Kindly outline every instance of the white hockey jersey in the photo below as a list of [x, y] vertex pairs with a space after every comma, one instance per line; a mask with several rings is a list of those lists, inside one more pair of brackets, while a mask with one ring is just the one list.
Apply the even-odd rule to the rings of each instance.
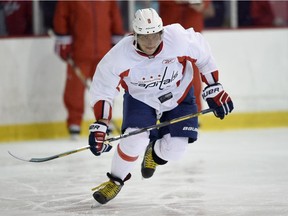
[[99, 63], [96, 69], [90, 89], [91, 106], [93, 106], [99, 101], [107, 101], [112, 108], [113, 106], [113, 100], [117, 93], [119, 84], [128, 91], [132, 97], [152, 107], [160, 113], [175, 108], [185, 97], [192, 85], [194, 67], [198, 66], [199, 70], [205, 77], [207, 83], [211, 84], [215, 82], [212, 76], [212, 72], [218, 71], [216, 65], [208, 44], [204, 38], [200, 33], [196, 33], [192, 28], [186, 30], [180, 24], [173, 24], [164, 27], [163, 36], [163, 43], [160, 51], [154, 56], [150, 57], [137, 52], [133, 44], [134, 36], [128, 36], [123, 39], [110, 50]]

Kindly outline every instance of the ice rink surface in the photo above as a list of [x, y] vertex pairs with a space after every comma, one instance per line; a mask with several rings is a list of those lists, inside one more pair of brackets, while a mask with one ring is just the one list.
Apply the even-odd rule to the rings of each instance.
[[8, 150], [19, 156], [26, 158], [50, 156], [87, 145], [86, 139], [75, 142], [67, 140], [56, 140], [21, 142], [5, 144], [0, 144], [1, 175], [0, 180], [0, 214], [4, 216], [29, 216], [33, 215], [42, 216], [76, 216], [80, 215], [117, 216], [210, 216], [288, 216], [288, 128], [280, 128], [278, 129], [264, 129], [211, 132], [200, 132], [198, 141], [190, 145], [187, 153], [181, 161], [171, 162], [164, 166], [158, 166], [155, 174], [151, 179], [143, 180], [140, 172], [141, 156], [132, 174], [132, 179], [127, 182], [118, 196], [108, 204], [92, 208], [97, 202], [93, 200], [91, 188], [107, 180], [105, 173], [110, 170], [110, 163], [113, 152], [106, 153], [100, 157], [96, 157], [88, 150], [51, 161], [42, 163], [30, 163], [17, 160], [11, 157], [7, 152]]

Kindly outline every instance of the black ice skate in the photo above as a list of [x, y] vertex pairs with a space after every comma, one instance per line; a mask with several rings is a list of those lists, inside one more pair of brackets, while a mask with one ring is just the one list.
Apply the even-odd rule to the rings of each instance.
[[101, 184], [98, 186], [92, 189], [93, 191], [96, 190], [93, 195], [94, 199], [101, 204], [105, 204], [114, 198], [115, 198], [118, 193], [119, 193], [123, 186], [125, 181], [127, 181], [131, 176], [130, 172], [123, 181], [120, 179], [113, 176], [109, 173], [107, 173], [107, 175], [110, 180]]
[[147, 147], [144, 156], [141, 166], [141, 171], [143, 179], [144, 178], [148, 178], [152, 177], [156, 169], [157, 164], [158, 165], [154, 160], [152, 155], [153, 147], [154, 142], [150, 142], [150, 143]]

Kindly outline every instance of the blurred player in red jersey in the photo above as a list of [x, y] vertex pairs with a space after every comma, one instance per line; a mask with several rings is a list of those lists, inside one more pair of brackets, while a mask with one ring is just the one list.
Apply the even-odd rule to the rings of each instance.
[[[101, 59], [108, 51], [112, 47], [114, 36], [124, 35], [123, 24], [119, 9], [116, 1], [58, 1], [56, 7], [54, 17], [54, 30], [56, 37], [55, 52], [66, 62], [70, 57], [80, 69], [87, 79], [92, 78], [97, 65]], [[67, 126], [72, 138], [77, 137], [81, 130], [81, 126], [84, 110], [84, 106], [85, 86], [77, 76], [70, 65], [67, 65], [67, 76], [64, 97], [64, 102], [68, 112]]]

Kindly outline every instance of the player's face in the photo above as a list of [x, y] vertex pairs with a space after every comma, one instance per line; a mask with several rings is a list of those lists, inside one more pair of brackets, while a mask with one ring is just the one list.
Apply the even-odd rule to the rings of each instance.
[[139, 46], [142, 51], [148, 55], [152, 55], [155, 52], [162, 40], [161, 34], [159, 31], [158, 33], [145, 35], [138, 34], [137, 37], [137, 41]]

